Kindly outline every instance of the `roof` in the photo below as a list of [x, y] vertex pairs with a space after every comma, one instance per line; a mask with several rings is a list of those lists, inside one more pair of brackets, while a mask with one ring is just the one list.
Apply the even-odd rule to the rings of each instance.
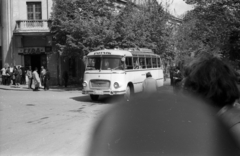
[[89, 53], [88, 56], [105, 55], [113, 55], [126, 56], [141, 55], [155, 55], [151, 49], [143, 48], [129, 48], [125, 49], [106, 49], [95, 51]]

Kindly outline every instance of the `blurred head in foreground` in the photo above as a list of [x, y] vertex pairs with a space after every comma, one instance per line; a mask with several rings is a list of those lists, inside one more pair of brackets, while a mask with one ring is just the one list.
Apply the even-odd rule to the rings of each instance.
[[147, 99], [134, 100], [127, 103], [119, 104], [103, 116], [96, 126], [89, 150], [88, 156], [230, 156], [239, 156], [240, 154], [235, 142], [230, 134], [220, 121], [217, 119], [216, 114], [217, 110], [198, 99], [183, 95], [178, 95], [167, 93], [159, 93]]
[[205, 99], [212, 103], [213, 105], [218, 107], [221, 108], [227, 105], [232, 105], [235, 101], [235, 100], [239, 98], [239, 93], [236, 82], [237, 82], [237, 79], [233, 68], [231, 67], [225, 62], [213, 56], [208, 55], [200, 57], [192, 62], [188, 69], [188, 73], [184, 83], [184, 89], [185, 89], [190, 92], [194, 93], [201, 96]]

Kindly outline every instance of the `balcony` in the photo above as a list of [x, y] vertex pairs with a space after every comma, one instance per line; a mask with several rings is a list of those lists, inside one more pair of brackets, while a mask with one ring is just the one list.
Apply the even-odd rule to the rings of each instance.
[[16, 28], [14, 33], [39, 33], [37, 32], [44, 33], [49, 33], [50, 31], [50, 27], [51, 21], [49, 20], [17, 20], [16, 23]]

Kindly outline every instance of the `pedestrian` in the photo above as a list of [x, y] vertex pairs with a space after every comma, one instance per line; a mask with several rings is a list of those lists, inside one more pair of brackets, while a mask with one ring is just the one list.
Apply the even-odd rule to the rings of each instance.
[[150, 72], [146, 73], [146, 78], [143, 82], [142, 89], [144, 94], [149, 95], [147, 94], [151, 94], [157, 92], [157, 87], [158, 89], [157, 85], [157, 81], [153, 78], [152, 77], [152, 76]]
[[27, 70], [27, 73], [26, 74], [28, 78], [28, 89], [34, 89], [32, 88], [32, 84], [33, 76], [31, 66], [29, 66]]
[[38, 68], [36, 67], [33, 73], [33, 77], [34, 85], [35, 86], [33, 90], [34, 91], [38, 91], [39, 89], [40, 83], [41, 83], [39, 75], [37, 71], [38, 71]]
[[6, 68], [4, 66], [1, 70], [2, 80], [2, 84], [5, 85], [6, 85]]
[[63, 73], [64, 86], [67, 87], [68, 85], [68, 77], [69, 79], [68, 71], [65, 70]]
[[21, 82], [22, 75], [22, 71], [20, 66], [17, 67], [17, 71], [16, 75], [17, 73], [16, 78], [16, 85], [18, 88]]
[[46, 71], [44, 79], [44, 90], [49, 90], [49, 83], [50, 77], [50, 73], [48, 69], [46, 69]]
[[219, 110], [218, 114], [220, 117], [226, 124], [233, 133], [240, 146], [240, 110], [237, 106], [239, 97], [239, 91], [237, 85], [237, 78], [234, 69], [230, 65], [216, 57], [207, 55], [208, 56], [202, 56], [192, 62], [189, 67], [188, 75], [185, 80], [184, 85], [184, 91], [192, 94], [196, 96], [200, 96], [203, 99], [210, 105], [214, 106], [215, 108]]
[[40, 79], [41, 80], [40, 82], [40, 86], [41, 88], [43, 84], [44, 86], [44, 80], [46, 72], [46, 68], [45, 70], [44, 66], [41, 66]]
[[170, 76], [170, 83], [172, 87], [173, 85], [173, 80], [174, 82], [173, 78], [174, 68], [175, 70], [174, 66], [170, 66], [170, 70], [169, 68], [170, 72], [169, 70], [170, 74], [169, 72]]
[[176, 94], [178, 90], [179, 91], [181, 87], [181, 83], [180, 83], [182, 80], [182, 75], [180, 71], [179, 67], [176, 67], [173, 73], [173, 90]]
[[25, 86], [26, 82], [26, 77], [25, 79], [26, 75], [26, 71], [25, 67], [21, 67], [22, 76], [21, 77], [21, 83], [19, 84], [24, 84]]
[[12, 76], [12, 81], [13, 81], [12, 85], [16, 86], [16, 79], [17, 81], [16, 76], [18, 75], [18, 71], [16, 66], [14, 66]]
[[12, 73], [10, 69], [12, 68], [8, 66], [6, 70], [6, 78], [5, 82], [6, 80], [6, 85], [10, 85], [11, 83], [11, 79], [12, 75], [13, 71]]

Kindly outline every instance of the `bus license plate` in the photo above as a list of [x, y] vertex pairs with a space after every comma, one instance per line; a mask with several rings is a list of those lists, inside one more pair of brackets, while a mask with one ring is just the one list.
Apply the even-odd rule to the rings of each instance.
[[99, 95], [103, 95], [103, 91], [94, 91], [94, 94]]

